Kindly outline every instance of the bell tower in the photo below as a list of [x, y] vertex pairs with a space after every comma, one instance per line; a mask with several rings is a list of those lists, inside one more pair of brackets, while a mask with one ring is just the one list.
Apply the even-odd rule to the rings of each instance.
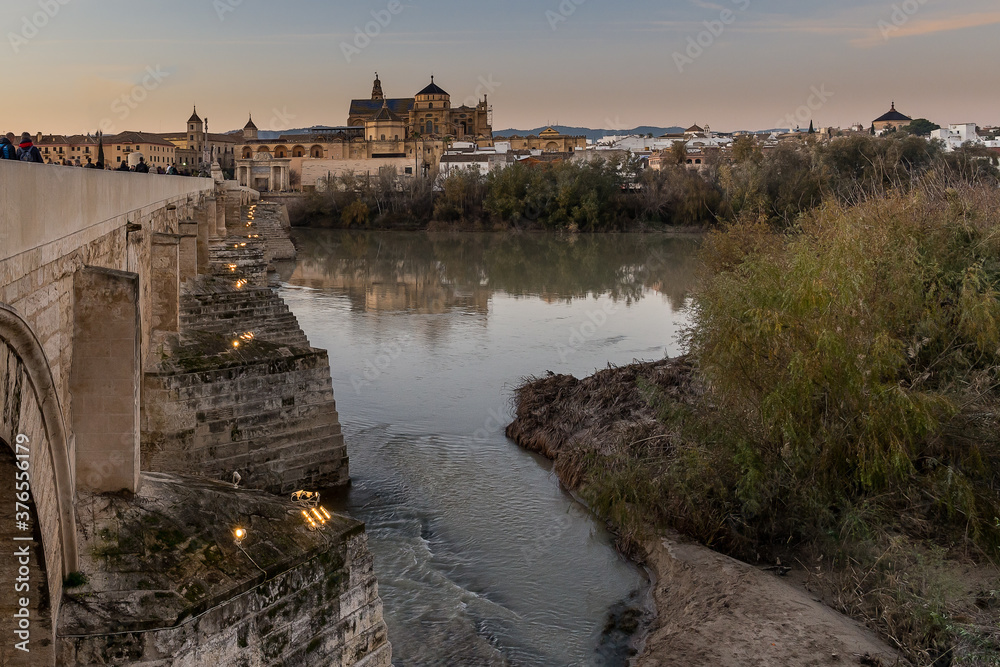
[[205, 141], [205, 131], [204, 121], [198, 115], [195, 107], [192, 115], [189, 119], [187, 124], [188, 128], [188, 149], [191, 150], [201, 151]]
[[382, 88], [381, 82], [376, 71], [376, 77], [373, 85], [372, 100], [375, 101], [382, 101], [385, 99]]
[[258, 140], [258, 129], [252, 120], [252, 113], [249, 119], [243, 130], [244, 140]]

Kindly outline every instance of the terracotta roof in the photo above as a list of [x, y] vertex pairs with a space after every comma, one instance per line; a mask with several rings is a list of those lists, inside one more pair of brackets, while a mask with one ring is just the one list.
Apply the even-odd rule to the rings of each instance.
[[122, 144], [153, 144], [174, 147], [174, 144], [158, 135], [150, 133], [131, 131], [126, 131], [116, 135], [104, 137], [104, 143], [109, 144], [115, 143]]
[[240, 143], [239, 137], [231, 134], [224, 134], [208, 133], [207, 136], [208, 141], [220, 143], [231, 143], [235, 144]]
[[96, 137], [91, 137], [87, 135], [43, 135], [41, 141], [36, 143], [36, 145], [92, 145], [96, 146], [98, 143]]

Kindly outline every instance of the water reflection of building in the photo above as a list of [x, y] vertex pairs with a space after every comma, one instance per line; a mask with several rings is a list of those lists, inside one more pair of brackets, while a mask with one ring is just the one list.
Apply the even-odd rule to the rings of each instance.
[[288, 283], [347, 295], [353, 309], [366, 312], [441, 314], [457, 310], [488, 317], [493, 295], [532, 298], [553, 304], [606, 296], [628, 305], [656, 292], [674, 313], [685, 308], [694, 283], [698, 240], [628, 235], [592, 236], [567, 240], [559, 235], [449, 234], [427, 234], [407, 232], [317, 232], [298, 236], [299, 262], [286, 276]]
[[387, 275], [388, 271], [378, 272], [356, 266], [357, 262], [352, 260], [341, 260], [328, 264], [305, 260], [299, 262], [288, 282], [293, 285], [340, 292], [347, 296], [356, 310], [376, 312], [408, 312], [422, 314], [443, 314], [457, 309], [488, 315], [492, 290], [485, 288], [476, 289], [462, 288], [442, 281], [440, 274], [433, 270], [392, 271], [392, 276]]

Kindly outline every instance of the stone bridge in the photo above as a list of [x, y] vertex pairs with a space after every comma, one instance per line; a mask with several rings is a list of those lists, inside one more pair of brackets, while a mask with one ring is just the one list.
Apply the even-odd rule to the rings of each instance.
[[[6, 588], [23, 570], [11, 546], [30, 546], [29, 583], [25, 599], [30, 612], [30, 656], [15, 650], [5, 631], [0, 650], [2, 664], [54, 664], [55, 629], [65, 577], [79, 569], [74, 501], [78, 490], [136, 492], [139, 482], [141, 368], [150, 352], [155, 320], [178, 299], [179, 282], [155, 275], [152, 267], [177, 262], [178, 252], [197, 252], [200, 237], [205, 255], [209, 238], [224, 235], [226, 197], [238, 200], [251, 196], [242, 190], [222, 192], [211, 179], [133, 174], [0, 161], [4, 195], [0, 200], [0, 460], [0, 494], [8, 494], [0, 506], [0, 580], [6, 586], [0, 604], [3, 627], [19, 611], [21, 600]], [[29, 522], [14, 513], [28, 509]]]
[[[326, 351], [313, 349], [292, 314], [267, 282], [271, 259], [293, 256], [283, 206], [257, 205], [257, 192], [223, 180], [113, 172], [0, 161], [0, 460], [0, 665], [243, 665], [250, 645], [258, 665], [390, 665], [391, 654], [364, 526], [344, 517], [331, 518], [330, 534], [313, 532], [288, 500], [259, 492], [334, 488], [347, 484], [347, 456], [334, 400]], [[255, 536], [252, 546], [233, 545], [231, 527], [248, 520]], [[232, 488], [233, 471], [242, 473], [241, 489]]]

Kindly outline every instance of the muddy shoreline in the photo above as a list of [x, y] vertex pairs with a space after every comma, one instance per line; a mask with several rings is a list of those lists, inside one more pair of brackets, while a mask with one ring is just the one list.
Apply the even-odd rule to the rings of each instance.
[[[909, 665], [867, 628], [823, 604], [815, 595], [772, 574], [699, 545], [674, 532], [650, 531], [643, 534], [603, 517], [617, 536], [618, 549], [649, 572], [654, 615], [639, 626], [631, 641], [639, 654], [632, 663], [641, 667], [667, 665], [711, 666], [860, 664], [865, 665]], [[583, 380], [563, 374], [531, 379], [518, 391], [517, 416], [505, 431], [518, 445], [549, 458], [563, 486], [582, 502], [587, 483], [581, 463], [587, 456], [601, 453], [626, 434], [642, 433], [651, 442], [671, 437], [637, 387], [641, 385], [658, 388], [662, 395], [679, 402], [691, 401], [701, 393], [689, 362], [683, 358], [606, 368]]]

